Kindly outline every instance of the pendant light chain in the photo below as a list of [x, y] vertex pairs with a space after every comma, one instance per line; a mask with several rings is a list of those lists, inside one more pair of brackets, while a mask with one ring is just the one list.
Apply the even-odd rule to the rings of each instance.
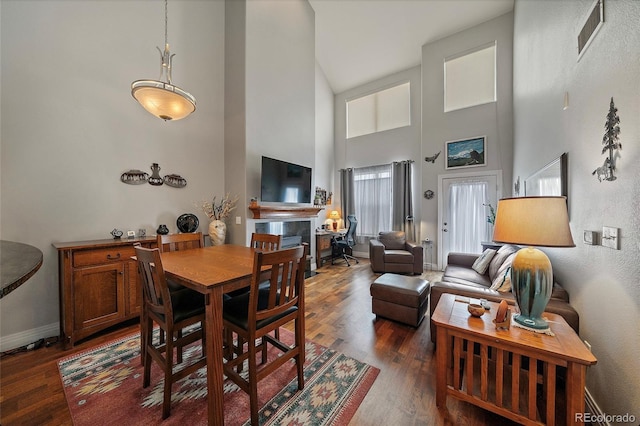
[[168, 44], [168, 0], [165, 0], [165, 46], [169, 45]]
[[160, 52], [161, 56], [162, 69], [161, 70], [161, 80], [163, 75], [165, 75], [166, 79], [169, 84], [173, 84], [172, 81], [172, 57], [169, 46], [168, 41], [168, 0], [165, 0], [165, 41], [164, 50], [162, 51], [158, 48]]

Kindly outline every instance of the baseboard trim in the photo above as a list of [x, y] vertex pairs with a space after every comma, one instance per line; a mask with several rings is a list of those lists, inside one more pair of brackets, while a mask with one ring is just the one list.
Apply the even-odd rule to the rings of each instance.
[[59, 322], [56, 322], [40, 327], [5, 336], [0, 336], [0, 351], [2, 352], [24, 346], [34, 342], [42, 338], [46, 338], [59, 335], [60, 331], [60, 327]]
[[611, 423], [606, 421], [606, 417], [604, 413], [600, 408], [587, 388], [585, 386], [585, 411], [591, 414], [594, 418], [599, 419], [603, 421], [591, 422], [592, 425], [605, 426], [611, 426]]

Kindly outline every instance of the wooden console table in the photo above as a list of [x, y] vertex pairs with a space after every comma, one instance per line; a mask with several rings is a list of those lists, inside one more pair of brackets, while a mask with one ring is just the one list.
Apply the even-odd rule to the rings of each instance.
[[[545, 312], [544, 316], [548, 321], [555, 336], [536, 333], [512, 326], [507, 330], [496, 330], [492, 320], [499, 305], [490, 303], [492, 309], [479, 318], [470, 316], [467, 310], [467, 303], [457, 300], [457, 295], [443, 294], [431, 319], [435, 323], [437, 335], [436, 346], [437, 369], [436, 376], [436, 406], [446, 408], [446, 399], [449, 395], [496, 413], [524, 425], [555, 425], [557, 374], [558, 367], [566, 367], [566, 424], [583, 424], [582, 417], [575, 415], [584, 412], [584, 391], [587, 366], [595, 364], [597, 360], [572, 329], [561, 316]], [[538, 390], [545, 394], [538, 408]], [[521, 401], [521, 395], [527, 395]]]

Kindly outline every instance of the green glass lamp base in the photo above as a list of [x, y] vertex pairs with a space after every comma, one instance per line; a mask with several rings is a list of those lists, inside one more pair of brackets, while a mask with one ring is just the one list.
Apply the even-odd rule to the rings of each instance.
[[541, 317], [550, 298], [553, 288], [553, 276], [551, 264], [547, 256], [541, 251], [532, 247], [527, 247], [519, 250], [513, 260], [511, 272], [512, 290], [518, 306], [521, 313], [514, 315], [514, 321], [519, 324], [531, 329], [540, 330], [548, 329], [550, 325]]
[[544, 330], [549, 329], [549, 324], [544, 319], [540, 318], [534, 318], [525, 316], [521, 314], [517, 314], [513, 316], [514, 321], [528, 328], [539, 330]]

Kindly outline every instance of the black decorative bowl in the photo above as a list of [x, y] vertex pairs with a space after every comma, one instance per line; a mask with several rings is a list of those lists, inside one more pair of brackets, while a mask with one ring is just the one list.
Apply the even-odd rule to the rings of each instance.
[[199, 223], [197, 216], [190, 214], [183, 214], [178, 217], [177, 222], [177, 226], [180, 232], [185, 233], [193, 233], [198, 229]]

